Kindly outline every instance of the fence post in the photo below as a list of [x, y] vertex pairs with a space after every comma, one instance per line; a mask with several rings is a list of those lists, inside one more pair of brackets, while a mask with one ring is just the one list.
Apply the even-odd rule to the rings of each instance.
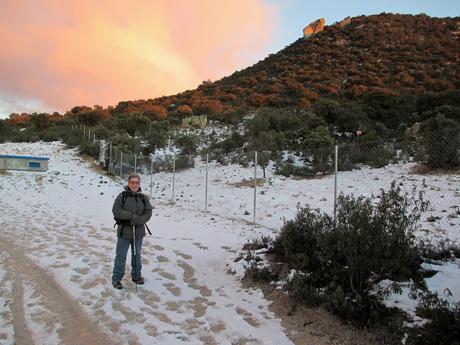
[[88, 142], [92, 141], [91, 140], [91, 131], [92, 130], [88, 129]]
[[137, 154], [134, 154], [134, 173], [137, 174]]
[[173, 172], [172, 189], [172, 202], [175, 203], [175, 162], [176, 158], [177, 157], [173, 156]]
[[122, 173], [123, 157], [123, 153], [121, 150], [120, 155], [120, 177], [122, 180]]
[[114, 173], [112, 157], [112, 144], [110, 141], [109, 146], [109, 173], [115, 174]]
[[205, 187], [205, 212], [207, 212], [208, 196], [208, 162], [209, 154], [206, 154], [206, 170]]
[[336, 144], [334, 147], [335, 151], [335, 155], [334, 174], [334, 222], [336, 222], [336, 218], [337, 200], [337, 184], [338, 166], [338, 147]]
[[153, 160], [151, 156], [150, 157], [151, 162], [150, 167], [150, 178], [151, 176], [150, 183], [150, 196], [153, 197], [153, 191], [152, 193], [153, 185]]
[[254, 156], [254, 196], [253, 215], [253, 223], [257, 222], [256, 221], [256, 194], [257, 176], [257, 151], [255, 151]]

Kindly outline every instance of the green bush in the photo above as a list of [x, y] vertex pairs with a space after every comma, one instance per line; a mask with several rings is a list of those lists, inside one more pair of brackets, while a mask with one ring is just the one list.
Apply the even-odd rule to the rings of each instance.
[[195, 154], [196, 152], [199, 141], [199, 139], [197, 136], [193, 135], [180, 134], [180, 135], [176, 137], [174, 141], [176, 146], [180, 149], [182, 154], [186, 155], [187, 154]]
[[99, 143], [95, 143], [84, 141], [79, 144], [79, 150], [80, 154], [87, 154], [95, 158], [97, 158], [99, 155], [99, 151], [100, 147]]
[[419, 282], [422, 278], [419, 270], [421, 258], [417, 248], [414, 243], [414, 232], [417, 228], [421, 213], [426, 210], [427, 204], [414, 190], [412, 194], [402, 194], [401, 190], [393, 183], [389, 191], [382, 191], [378, 197], [366, 198], [341, 195], [338, 200], [337, 218], [336, 222], [328, 215], [307, 207], [299, 208], [295, 220], [286, 222], [273, 244], [273, 253], [281, 257], [289, 267], [300, 272], [286, 285], [290, 294], [310, 304], [322, 303], [341, 316], [361, 325], [377, 321], [384, 310], [380, 303], [386, 292], [379, 290], [376, 284], [385, 278], [396, 281], [412, 279]]
[[40, 139], [46, 142], [49, 142], [61, 140], [66, 129], [55, 127], [51, 128], [49, 128], [42, 131], [39, 135]]
[[460, 141], [460, 125], [455, 121], [450, 119], [446, 119], [444, 115], [440, 114], [436, 117], [428, 120], [422, 123], [422, 136], [428, 165], [434, 168], [450, 168], [460, 165], [460, 157], [459, 153]]
[[71, 130], [67, 131], [64, 131], [63, 136], [62, 134], [62, 139], [67, 146], [71, 148], [78, 146], [79, 144], [83, 139], [81, 132], [77, 130]]

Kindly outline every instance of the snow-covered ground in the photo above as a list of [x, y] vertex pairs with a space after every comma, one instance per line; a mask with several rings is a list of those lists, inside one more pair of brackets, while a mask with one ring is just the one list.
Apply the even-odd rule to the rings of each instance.
[[[423, 191], [424, 199], [430, 202], [429, 210], [422, 216], [420, 229], [417, 235], [425, 241], [437, 245], [447, 240], [452, 244], [460, 245], [460, 174], [440, 175], [420, 175], [410, 173], [416, 163], [409, 164], [393, 164], [380, 169], [365, 167], [358, 170], [339, 172], [337, 179], [337, 193], [360, 195], [368, 197], [379, 194], [381, 189], [388, 190], [393, 180], [402, 190], [410, 193], [415, 186], [418, 193]], [[256, 223], [272, 229], [279, 229], [283, 224], [285, 219], [293, 219], [296, 213], [298, 203], [302, 206], [306, 204], [332, 215], [334, 207], [334, 176], [308, 179], [294, 179], [275, 175], [273, 169], [267, 170], [266, 181], [262, 186], [256, 188]], [[252, 222], [254, 211], [254, 191], [253, 187], [254, 167], [244, 168], [238, 165], [223, 166], [211, 161], [208, 165], [207, 211], [227, 218], [242, 219]], [[178, 207], [199, 210], [205, 210], [206, 180], [206, 163], [200, 160], [196, 160], [195, 168], [176, 172], [174, 178], [174, 201]], [[162, 172], [153, 175], [152, 198], [166, 201], [173, 198], [173, 174]], [[145, 175], [146, 193], [150, 193], [150, 175]], [[256, 174], [257, 179], [263, 178], [262, 169], [258, 166]]]
[[[13, 344], [15, 335], [12, 330], [13, 288], [11, 284], [17, 267], [9, 266], [7, 256], [22, 253], [47, 272], [108, 333], [114, 336], [115, 343], [126, 344], [227, 344], [236, 343], [259, 344], [291, 344], [277, 318], [268, 308], [269, 303], [259, 290], [242, 288], [237, 276], [227, 273], [226, 264], [233, 261], [244, 244], [261, 233], [268, 234], [270, 230], [256, 228], [219, 217], [172, 207], [154, 201], [155, 209], [150, 225], [153, 235], [145, 238], [143, 249], [143, 274], [147, 282], [136, 290], [129, 278], [129, 266], [124, 280], [125, 290], [115, 290], [111, 285], [111, 273], [116, 239], [111, 211], [114, 198], [121, 190], [123, 184], [97, 174], [72, 150], [66, 150], [61, 143], [0, 144], [0, 152], [50, 157], [49, 170], [45, 173], [10, 171], [0, 175], [0, 237], [7, 252], [1, 254], [0, 269], [1, 308], [0, 321], [0, 343]], [[30, 336], [39, 344], [60, 344], [60, 326], [57, 322], [53, 327], [44, 327], [46, 320], [53, 317], [53, 306], [38, 306], [42, 297], [31, 274], [21, 277], [24, 285], [23, 304], [25, 322], [30, 329]]]
[[[205, 165], [199, 161], [194, 169], [175, 173], [175, 205], [169, 204], [172, 194], [172, 174], [163, 173], [155, 174], [150, 188], [150, 176], [143, 176], [142, 185], [148, 195], [152, 188], [152, 204], [156, 207], [149, 225], [154, 235], [145, 237], [143, 252], [143, 274], [147, 282], [136, 291], [133, 283], [125, 276], [125, 289], [119, 291], [112, 288], [110, 279], [116, 239], [111, 211], [113, 200], [121, 190], [123, 183], [98, 174], [73, 151], [57, 143], [0, 143], [0, 153], [33, 155], [50, 157], [49, 170], [44, 173], [10, 171], [0, 175], [0, 238], [5, 249], [0, 259], [0, 343], [14, 343], [12, 295], [14, 279], [20, 279], [23, 287], [24, 320], [37, 344], [59, 344], [62, 336], [62, 326], [58, 321], [49, 327], [47, 320], [55, 318], [56, 308], [46, 303], [46, 296], [37, 287], [37, 278], [32, 274], [15, 275], [11, 257], [29, 259], [53, 278], [60, 287], [82, 306], [85, 311], [117, 343], [148, 344], [244, 344], [290, 344], [278, 318], [269, 310], [269, 303], [258, 289], [244, 289], [239, 282], [242, 270], [235, 268], [234, 260], [245, 243], [262, 235], [271, 237], [287, 219], [294, 218], [297, 203], [306, 204], [332, 214], [334, 181], [332, 177], [306, 180], [297, 180], [280, 177], [268, 172], [267, 182], [257, 189], [256, 222], [265, 226], [255, 226], [239, 220], [252, 221], [254, 190], [237, 185], [254, 176], [254, 169], [235, 166], [221, 167], [213, 162], [208, 167], [208, 213], [203, 213], [205, 196]], [[431, 201], [430, 211], [423, 216], [422, 228], [418, 233], [419, 238], [437, 244], [447, 241], [460, 245], [460, 216], [456, 210], [460, 202], [460, 175], [408, 175], [411, 165], [393, 165], [382, 169], [363, 169], [339, 174], [338, 187], [342, 192], [368, 195], [387, 188], [395, 178], [402, 187], [409, 189], [414, 185], [425, 192], [426, 198]], [[456, 300], [460, 300], [460, 289], [458, 276], [460, 260], [439, 267], [440, 272], [433, 277], [431, 288], [441, 292], [448, 287]]]

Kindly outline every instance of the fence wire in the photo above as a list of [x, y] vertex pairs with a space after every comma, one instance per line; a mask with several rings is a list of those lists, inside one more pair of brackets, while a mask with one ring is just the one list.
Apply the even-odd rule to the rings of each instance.
[[460, 136], [458, 132], [445, 130], [418, 136], [396, 138], [389, 140], [371, 140], [364, 138], [355, 138], [351, 141], [328, 147], [315, 147], [295, 152], [260, 151], [256, 153], [242, 150], [224, 153], [220, 150], [208, 151], [199, 155], [186, 155], [171, 151], [166, 153], [147, 156], [124, 152], [108, 143], [101, 145], [103, 160], [101, 164], [112, 174], [123, 180], [132, 172], [142, 175], [143, 190], [155, 200], [168, 201], [193, 210], [203, 211], [233, 219], [240, 219], [276, 229], [283, 225], [284, 221], [295, 217], [297, 206], [309, 205], [333, 216], [337, 198], [340, 194], [370, 197], [390, 188], [393, 181], [405, 192], [410, 192], [414, 187], [424, 194], [424, 198], [430, 202], [430, 208], [422, 220], [422, 231], [433, 231], [441, 236], [460, 228]]

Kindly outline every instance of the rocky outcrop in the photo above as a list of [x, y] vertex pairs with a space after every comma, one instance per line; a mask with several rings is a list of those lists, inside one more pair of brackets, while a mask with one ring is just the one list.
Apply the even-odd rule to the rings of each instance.
[[351, 21], [351, 17], [347, 16], [349, 17], [347, 17], [341, 21], [336, 23], [335, 25], [337, 25], [337, 26], [342, 28], [350, 24], [352, 20]]
[[457, 22], [456, 25], [456, 30], [452, 31], [452, 35], [456, 38], [460, 38], [460, 22]]
[[304, 39], [306, 39], [314, 35], [323, 30], [323, 29], [325, 25], [325, 19], [323, 18], [321, 18], [311, 23], [303, 29]]

